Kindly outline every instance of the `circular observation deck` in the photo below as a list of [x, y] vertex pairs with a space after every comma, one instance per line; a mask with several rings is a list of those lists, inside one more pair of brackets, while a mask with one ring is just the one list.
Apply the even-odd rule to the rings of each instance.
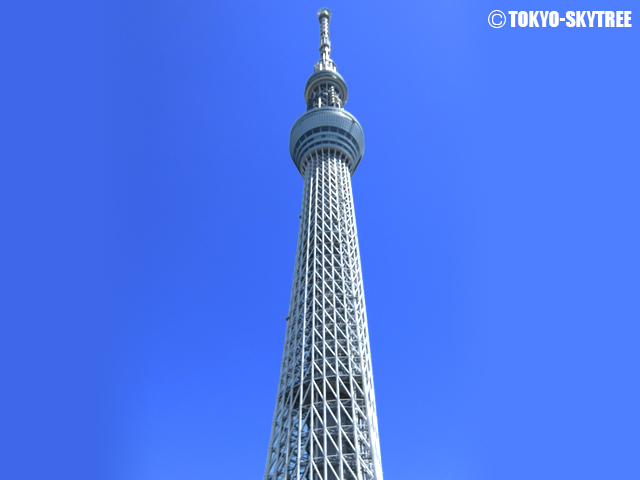
[[362, 158], [364, 151], [364, 137], [362, 128], [356, 118], [344, 109], [335, 107], [323, 107], [309, 110], [300, 116], [294, 124], [291, 130], [289, 144], [290, 154], [297, 168], [304, 177], [305, 161], [311, 153], [324, 149], [341, 151], [347, 158], [347, 164], [352, 176]]
[[326, 83], [335, 87], [341, 98], [341, 103], [343, 107], [346, 103], [348, 98], [348, 89], [345, 80], [337, 71], [327, 70], [319, 70], [311, 74], [306, 83], [304, 93], [305, 102], [308, 106], [312, 101], [314, 94], [314, 89], [321, 84]]

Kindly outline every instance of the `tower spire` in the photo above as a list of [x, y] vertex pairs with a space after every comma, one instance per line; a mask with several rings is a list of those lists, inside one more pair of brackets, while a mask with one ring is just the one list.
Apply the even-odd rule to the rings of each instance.
[[329, 58], [331, 49], [331, 45], [329, 37], [329, 24], [331, 17], [331, 13], [329, 9], [323, 6], [318, 12], [318, 17], [320, 24], [320, 47], [319, 47], [321, 59], [326, 62]]
[[329, 34], [329, 25], [331, 18], [331, 12], [328, 8], [323, 7], [317, 13], [320, 24], [320, 44], [319, 48], [320, 54], [320, 59], [315, 66], [314, 71], [327, 70], [336, 71], [336, 64], [330, 59], [331, 45]]

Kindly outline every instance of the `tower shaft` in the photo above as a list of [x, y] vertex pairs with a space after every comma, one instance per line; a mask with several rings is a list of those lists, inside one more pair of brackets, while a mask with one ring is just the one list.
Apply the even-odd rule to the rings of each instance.
[[[310, 110], [300, 117], [292, 129], [290, 143], [292, 156], [304, 179], [302, 210], [292, 290], [282, 363], [264, 480], [382, 480], [382, 473], [367, 321], [351, 182], [351, 177], [362, 156], [364, 141], [359, 123], [341, 108], [308, 100], [318, 93], [314, 86], [321, 81], [329, 87], [346, 93], [346, 85], [337, 72], [324, 69], [310, 76], [305, 95]], [[325, 8], [318, 13], [321, 25], [321, 56], [329, 63], [327, 49], [322, 49], [323, 42], [328, 44], [328, 15], [321, 15]]]
[[301, 220], [288, 324], [265, 479], [306, 479], [313, 480], [382, 479], [368, 332], [350, 175], [346, 160], [340, 152], [328, 149], [314, 152], [307, 164]]

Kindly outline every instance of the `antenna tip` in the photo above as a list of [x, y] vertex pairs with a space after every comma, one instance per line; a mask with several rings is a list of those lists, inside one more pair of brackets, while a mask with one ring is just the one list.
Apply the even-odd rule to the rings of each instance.
[[317, 14], [319, 20], [323, 20], [321, 19], [325, 17], [329, 20], [331, 19], [331, 12], [328, 8], [324, 7], [320, 9], [319, 10]]

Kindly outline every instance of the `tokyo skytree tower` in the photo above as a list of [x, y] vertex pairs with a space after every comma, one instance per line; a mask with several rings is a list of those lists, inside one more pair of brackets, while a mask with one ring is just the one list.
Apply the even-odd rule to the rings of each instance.
[[351, 178], [363, 156], [364, 148], [363, 132], [358, 120], [344, 109], [348, 96], [347, 86], [330, 57], [329, 25], [331, 13], [326, 7], [317, 12], [320, 23], [320, 58], [306, 84], [304, 93], [307, 111], [298, 118], [291, 129], [289, 145], [291, 157], [304, 179], [303, 201], [293, 282], [282, 362], [264, 480], [383, 480], [367, 322], [351, 183]]

